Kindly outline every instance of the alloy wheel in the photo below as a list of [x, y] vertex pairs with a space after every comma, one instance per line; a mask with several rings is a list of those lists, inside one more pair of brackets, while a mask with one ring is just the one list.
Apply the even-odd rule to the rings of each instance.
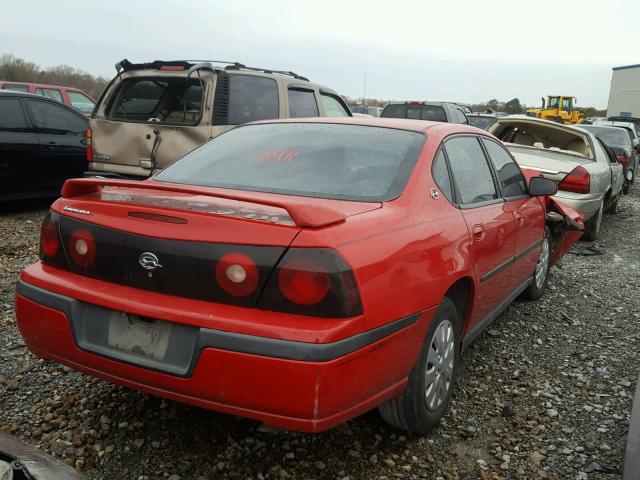
[[453, 324], [448, 319], [444, 319], [438, 326], [431, 341], [428, 354], [425, 375], [425, 398], [427, 409], [431, 411], [437, 410], [445, 401], [452, 384], [455, 356], [455, 337]]
[[542, 246], [535, 272], [535, 283], [537, 288], [541, 289], [544, 283], [547, 273], [549, 266], [550, 251], [548, 238], [547, 240], [546, 236], [543, 240]]

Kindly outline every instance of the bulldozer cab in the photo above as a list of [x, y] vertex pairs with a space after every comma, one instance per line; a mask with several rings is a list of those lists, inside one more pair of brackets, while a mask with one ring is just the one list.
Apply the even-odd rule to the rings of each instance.
[[543, 98], [542, 108], [536, 109], [536, 108], [527, 110], [527, 115], [566, 124], [574, 124], [582, 122], [582, 113], [575, 109], [575, 96], [548, 96], [546, 100], [546, 106]]

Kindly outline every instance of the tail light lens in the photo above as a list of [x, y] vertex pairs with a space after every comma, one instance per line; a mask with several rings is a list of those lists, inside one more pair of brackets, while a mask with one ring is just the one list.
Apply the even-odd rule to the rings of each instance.
[[290, 248], [276, 267], [270, 278], [258, 303], [258, 307], [266, 309], [313, 316], [346, 318], [362, 313], [362, 307], [353, 272], [339, 254], [331, 249], [313, 248]]
[[578, 193], [590, 193], [590, 176], [588, 171], [580, 165], [572, 171], [559, 183], [558, 188], [560, 190]]
[[82, 228], [72, 233], [69, 239], [69, 254], [75, 264], [83, 268], [89, 267], [94, 261], [96, 253], [96, 246], [94, 237], [89, 230]]
[[258, 285], [259, 277], [258, 269], [255, 263], [248, 255], [241, 253], [230, 253], [225, 255], [218, 261], [215, 271], [216, 278], [221, 288], [227, 293], [233, 296], [242, 297], [252, 294]]
[[627, 153], [621, 153], [617, 155], [618, 162], [621, 163], [624, 167], [628, 167], [630, 163], [629, 161], [629, 157], [625, 154]]
[[58, 253], [60, 244], [59, 229], [59, 218], [57, 214], [53, 214], [50, 212], [44, 220], [41, 227], [40, 242], [40, 258], [42, 259], [55, 257]]
[[93, 160], [92, 139], [92, 131], [93, 130], [89, 129], [85, 132], [86, 140], [86, 156], [87, 162], [92, 162]]

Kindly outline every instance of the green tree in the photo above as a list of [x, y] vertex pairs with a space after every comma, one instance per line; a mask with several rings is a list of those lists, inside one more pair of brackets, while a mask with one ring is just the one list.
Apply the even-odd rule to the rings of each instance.
[[522, 113], [522, 106], [518, 98], [514, 98], [505, 103], [505, 112], [508, 114], [513, 114]]
[[495, 111], [496, 110], [498, 109], [499, 103], [497, 99], [492, 99], [487, 102], [487, 107]]

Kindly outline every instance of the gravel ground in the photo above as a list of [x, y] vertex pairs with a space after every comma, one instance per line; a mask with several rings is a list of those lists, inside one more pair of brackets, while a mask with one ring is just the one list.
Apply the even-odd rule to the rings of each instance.
[[553, 268], [549, 292], [538, 302], [516, 302], [465, 352], [450, 414], [433, 433], [422, 438], [388, 428], [374, 411], [324, 434], [302, 434], [271, 430], [251, 421], [187, 406], [125, 389], [31, 356], [17, 331], [13, 306], [14, 283], [19, 271], [37, 258], [37, 239], [46, 204], [33, 204], [21, 211], [0, 211], [0, 428], [84, 471], [89, 479], [221, 479], [361, 479], [424, 478], [467, 479], [530, 478], [619, 479], [633, 392], [640, 369], [637, 359], [640, 348], [640, 275], [640, 187], [622, 199], [619, 214], [605, 216], [599, 256], [566, 255], [562, 268]]

